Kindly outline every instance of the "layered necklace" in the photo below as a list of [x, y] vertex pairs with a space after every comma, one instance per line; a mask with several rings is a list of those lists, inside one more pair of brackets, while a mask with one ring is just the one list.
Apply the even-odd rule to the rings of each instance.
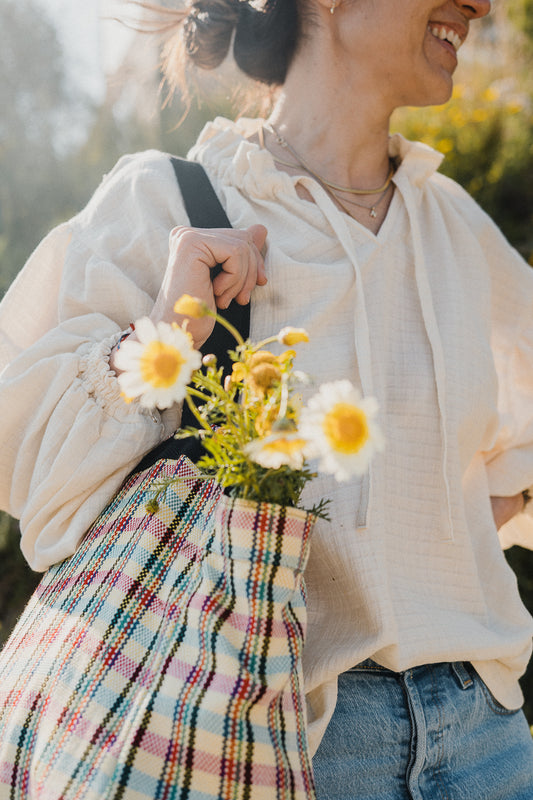
[[[349, 209], [343, 204], [347, 203], [367, 210], [372, 218], [377, 218], [377, 208], [385, 198], [392, 183], [395, 170], [395, 166], [391, 158], [389, 160], [390, 168], [386, 180], [382, 186], [372, 189], [359, 189], [351, 187], [345, 187], [327, 180], [310, 167], [307, 163], [294, 149], [272, 124], [263, 126], [275, 136], [277, 144], [289, 152], [293, 158], [294, 162], [285, 161], [273, 155], [274, 160], [281, 165], [291, 168], [299, 167], [316, 179], [322, 186], [336, 201], [346, 213], [350, 214]], [[370, 206], [358, 202], [351, 197], [341, 199], [338, 193], [348, 194], [352, 196], [379, 195], [379, 199]], [[260, 137], [262, 146], [264, 146], [263, 137], [263, 129], [260, 129]]]

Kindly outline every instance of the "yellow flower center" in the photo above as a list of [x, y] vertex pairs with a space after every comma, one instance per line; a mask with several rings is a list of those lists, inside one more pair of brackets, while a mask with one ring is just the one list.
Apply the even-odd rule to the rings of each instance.
[[256, 351], [250, 358], [247, 363], [248, 371], [246, 382], [250, 389], [257, 395], [266, 395], [273, 388], [274, 384], [281, 380], [281, 371], [279, 365], [275, 356], [267, 351]]
[[323, 429], [327, 439], [333, 450], [347, 455], [356, 453], [365, 445], [369, 438], [369, 432], [366, 414], [359, 407], [343, 402], [338, 402], [325, 416], [323, 422]]
[[272, 364], [276, 363], [276, 357], [268, 351], [260, 350], [251, 354], [248, 360], [247, 365], [250, 370], [255, 368], [261, 364]]
[[185, 362], [179, 350], [173, 346], [157, 341], [153, 341], [146, 348], [140, 360], [140, 369], [143, 380], [155, 388], [169, 388], [177, 381], [182, 367]]
[[281, 372], [274, 364], [264, 363], [253, 368], [250, 372], [248, 379], [249, 383], [254, 391], [266, 393], [275, 383], [281, 379]]

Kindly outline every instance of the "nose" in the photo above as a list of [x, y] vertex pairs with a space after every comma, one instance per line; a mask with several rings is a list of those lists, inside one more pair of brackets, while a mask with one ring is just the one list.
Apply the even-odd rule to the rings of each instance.
[[468, 2], [464, 2], [463, 0], [455, 0], [457, 5], [468, 19], [479, 19], [490, 13], [491, 9], [491, 0], [468, 0]]

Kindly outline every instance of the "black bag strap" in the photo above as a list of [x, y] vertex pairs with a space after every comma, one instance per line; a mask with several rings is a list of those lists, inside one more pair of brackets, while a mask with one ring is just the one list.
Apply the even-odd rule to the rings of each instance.
[[[231, 224], [218, 198], [204, 169], [199, 163], [178, 158], [172, 156], [171, 160], [180, 187], [189, 221], [191, 226], [197, 228], [232, 228]], [[216, 325], [211, 335], [201, 348], [202, 355], [213, 353], [226, 372], [231, 370], [231, 361], [226, 353], [235, 347], [235, 342], [230, 333], [220, 325]], [[232, 323], [245, 339], [249, 337], [250, 323], [250, 304], [240, 305], [233, 301], [227, 309], [219, 310], [219, 314]], [[222, 271], [221, 265], [217, 265], [211, 271], [212, 280]]]
[[[232, 227], [204, 169], [199, 163], [171, 156], [171, 162], [175, 172], [191, 227], [200, 228], [228, 228]], [[172, 436], [157, 446], [145, 456], [135, 469], [134, 473], [146, 469], [162, 458], [175, 459], [182, 455], [186, 455], [195, 463], [204, 452], [197, 438], [176, 439]], [[222, 366], [228, 374], [231, 370], [231, 362], [227, 351], [235, 348], [235, 341], [229, 332], [222, 325], [215, 325], [213, 332], [200, 349], [203, 356], [212, 353], [216, 356], [218, 364]], [[219, 310], [219, 314], [233, 324], [245, 339], [249, 337], [250, 323], [250, 304], [240, 305], [233, 301], [227, 309]], [[196, 419], [184, 403], [181, 423], [182, 427], [198, 427]], [[222, 270], [221, 265], [216, 265], [211, 272], [212, 280]]]

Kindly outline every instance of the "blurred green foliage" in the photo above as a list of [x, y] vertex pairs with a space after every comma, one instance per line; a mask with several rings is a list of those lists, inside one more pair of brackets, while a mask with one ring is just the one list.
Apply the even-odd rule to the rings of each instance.
[[445, 155], [441, 171], [459, 182], [497, 222], [507, 236], [526, 258], [531, 259], [533, 252], [533, 113], [530, 96], [523, 91], [517, 91], [515, 82], [498, 79], [490, 82], [478, 81], [477, 85], [456, 83], [451, 101], [444, 107], [400, 111], [395, 118], [396, 128], [408, 138], [425, 142]]
[[[152, 147], [179, 155], [185, 154], [205, 122], [217, 114], [235, 116], [237, 105], [223, 89], [215, 91], [210, 100], [195, 101], [183, 123], [175, 127], [184, 110], [178, 101], [150, 123], [141, 124], [136, 116], [118, 116], [106, 102], [97, 108], [66, 82], [62, 51], [53, 27], [43, 19], [32, 0], [5, 0], [0, 5], [0, 209], [0, 294], [5, 291], [30, 253], [52, 226], [76, 213], [87, 201], [99, 182], [121, 154]], [[500, 225], [512, 243], [533, 263], [533, 96], [531, 43], [533, 39], [533, 0], [510, 0], [502, 10], [508, 24], [509, 56], [505, 59], [491, 57], [468, 63], [458, 79], [451, 102], [444, 107], [398, 111], [393, 127], [412, 139], [422, 140], [446, 155], [441, 170], [460, 182]], [[17, 522], [0, 513], [0, 643], [5, 639], [38, 579], [26, 565], [20, 552]], [[525, 604], [533, 611], [533, 552], [514, 547], [506, 555], [515, 572]], [[79, 127], [83, 121], [88, 132], [77, 148], [67, 147], [59, 134], [71, 123]], [[533, 723], [533, 663], [523, 681], [528, 719]]]

